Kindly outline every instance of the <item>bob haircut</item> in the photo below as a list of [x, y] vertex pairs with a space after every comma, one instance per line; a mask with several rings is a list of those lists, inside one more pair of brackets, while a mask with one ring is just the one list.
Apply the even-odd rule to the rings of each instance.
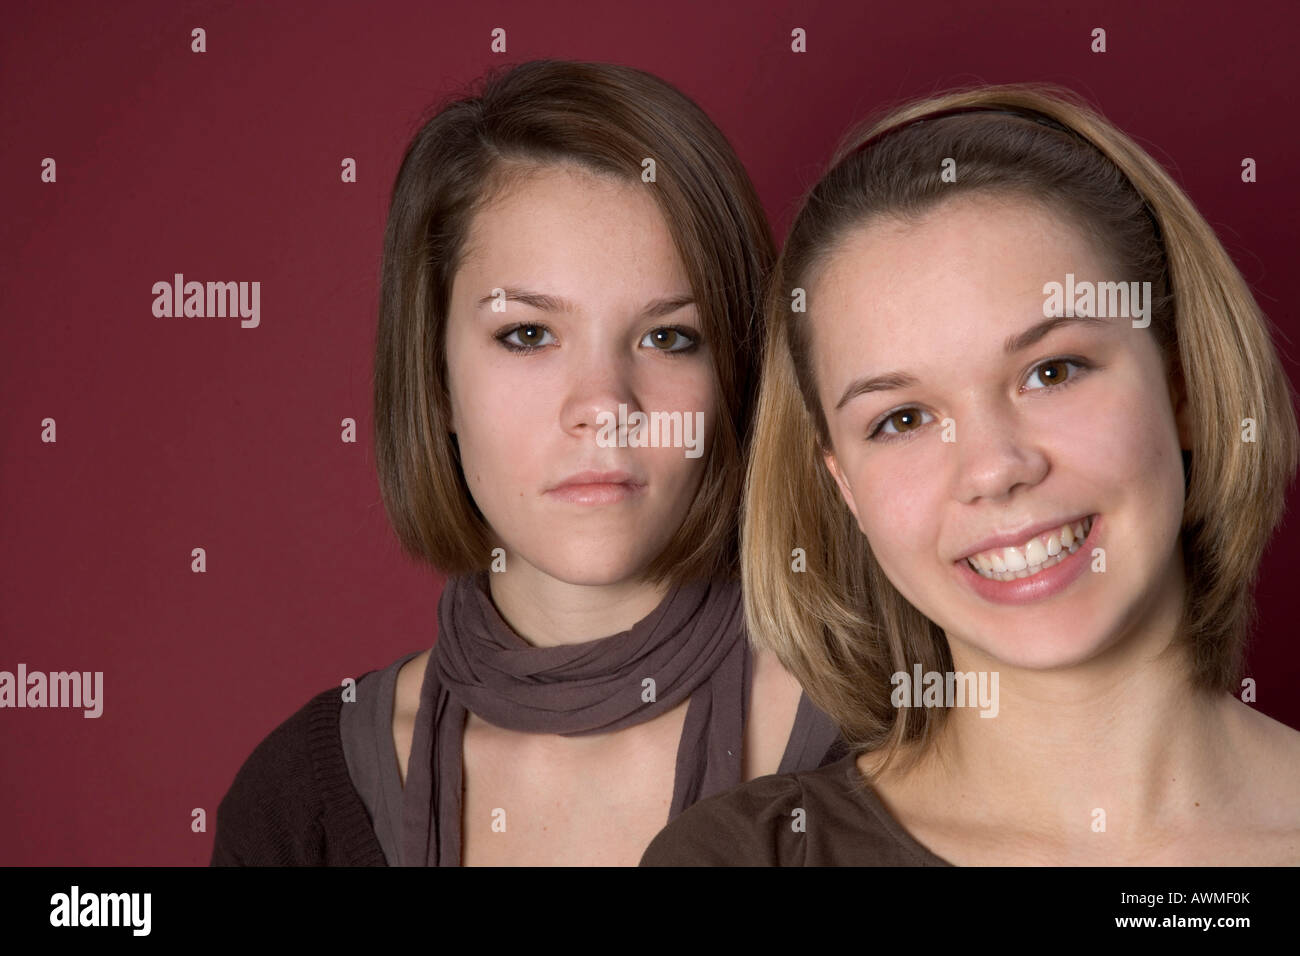
[[[655, 583], [738, 575], [737, 543], [743, 467], [761, 347], [763, 286], [776, 254], [758, 194], [725, 137], [700, 108], [672, 85], [648, 73], [620, 65], [539, 59], [487, 74], [480, 92], [446, 103], [420, 128], [408, 146], [393, 188], [384, 242], [374, 376], [374, 437], [377, 469], [385, 509], [405, 551], [450, 575], [470, 573], [490, 567], [490, 530], [470, 494], [460, 464], [457, 443], [448, 430], [450, 402], [444, 345], [450, 292], [474, 214], [506, 188], [547, 164], [571, 164], [652, 190], [688, 276], [715, 372], [717, 423], [701, 484], [681, 527], [645, 573]], [[643, 183], [643, 160], [654, 159], [655, 179]]]
[[[925, 671], [952, 671], [952, 658], [943, 631], [902, 596], [883, 573], [821, 458], [832, 449], [809, 354], [808, 318], [792, 311], [792, 290], [808, 286], [848, 232], [883, 216], [911, 222], [954, 195], [991, 192], [1033, 201], [1069, 218], [1126, 279], [1152, 282], [1152, 326], [1169, 374], [1185, 385], [1193, 424], [1193, 453], [1183, 451], [1186, 495], [1180, 539], [1188, 578], [1178, 640], [1187, 642], [1195, 689], [1225, 692], [1234, 688], [1254, 610], [1251, 592], [1265, 544], [1284, 511], [1284, 496], [1297, 464], [1297, 429], [1291, 388], [1272, 345], [1265, 318], [1215, 234], [1172, 178], [1132, 140], [1064, 88], [1021, 84], [959, 90], [912, 102], [851, 131], [836, 151], [829, 170], [804, 198], [774, 273], [768, 303], [769, 330], [742, 521], [742, 574], [747, 624], [756, 643], [775, 652], [817, 705], [836, 721], [855, 752], [875, 751], [873, 775], [895, 761], [910, 767], [932, 745], [947, 713], [941, 708], [893, 708], [890, 675], [921, 663]], [[942, 183], [937, 172], [947, 156], [956, 159], [959, 181]], [[1246, 443], [1239, 434], [1245, 417], [1254, 418], [1260, 440]], [[805, 548], [807, 573], [791, 573], [790, 554]]]

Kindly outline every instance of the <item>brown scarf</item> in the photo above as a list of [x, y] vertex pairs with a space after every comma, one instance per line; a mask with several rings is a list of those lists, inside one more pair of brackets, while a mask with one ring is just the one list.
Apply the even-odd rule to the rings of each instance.
[[[528, 644], [501, 618], [490, 597], [487, 572], [448, 579], [439, 603], [439, 630], [422, 686], [403, 801], [402, 865], [457, 866], [461, 864], [462, 749], [467, 710], [494, 725], [512, 730], [570, 736], [611, 732], [652, 719], [690, 698], [678, 752], [669, 821], [696, 801], [740, 784], [744, 712], [751, 664], [739, 582], [695, 582], [673, 588], [657, 608], [627, 631], [579, 644], [539, 647]], [[643, 679], [654, 678], [656, 700], [643, 702]]]

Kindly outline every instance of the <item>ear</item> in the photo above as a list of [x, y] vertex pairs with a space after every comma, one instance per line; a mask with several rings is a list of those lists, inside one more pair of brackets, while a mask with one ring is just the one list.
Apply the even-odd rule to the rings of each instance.
[[823, 451], [823, 458], [825, 465], [835, 481], [847, 505], [854, 516], [861, 531], [862, 525], [855, 499], [851, 490], [841, 471], [833, 451]]
[[1187, 390], [1179, 358], [1176, 354], [1170, 359], [1167, 375], [1171, 406], [1173, 410], [1181, 449], [1192, 450], [1193, 437], [1191, 410], [1187, 395]]

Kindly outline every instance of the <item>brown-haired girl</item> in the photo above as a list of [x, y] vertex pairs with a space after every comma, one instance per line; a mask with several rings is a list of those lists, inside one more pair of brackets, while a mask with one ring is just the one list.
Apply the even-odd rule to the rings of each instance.
[[760, 202], [728, 142], [700, 108], [667, 83], [639, 69], [603, 64], [537, 60], [491, 78], [480, 93], [449, 104], [420, 129], [406, 152], [393, 192], [385, 242], [375, 372], [375, 445], [383, 502], [406, 551], [450, 576], [440, 600], [437, 642], [359, 680], [354, 703], [326, 690], [268, 737], [248, 760], [220, 808], [214, 864], [635, 864], [653, 835], [691, 803], [760, 775], [819, 766], [839, 737], [769, 651], [751, 655], [744, 629], [736, 553], [739, 500], [761, 328], [761, 288], [774, 255]]

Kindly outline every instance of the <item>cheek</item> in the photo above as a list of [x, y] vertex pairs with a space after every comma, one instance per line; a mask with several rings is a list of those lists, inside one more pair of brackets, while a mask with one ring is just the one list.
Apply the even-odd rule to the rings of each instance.
[[681, 474], [684, 481], [694, 471], [699, 470], [706, 458], [718, 425], [718, 410], [711, 366], [698, 366], [688, 369], [675, 370], [675, 374], [651, 374], [632, 385], [644, 411], [656, 410], [681, 413], [683, 425], [683, 440], [688, 419], [691, 440], [700, 450], [699, 457], [687, 458], [683, 448], [670, 449], [664, 448], [643, 449], [652, 454], [656, 467], [666, 467]]
[[[937, 516], [943, 513], [939, 483], [936, 477], [940, 472], [935, 468], [916, 468], [896, 456], [896, 461], [864, 469], [852, 480], [850, 487], [858, 506], [859, 523], [877, 559], [886, 570], [905, 565], [926, 553], [921, 543], [935, 541], [938, 534]], [[875, 456], [880, 460], [888, 456]]]
[[704, 411], [707, 419], [713, 415], [715, 388], [711, 361], [703, 356], [670, 359], [661, 355], [637, 368], [628, 382], [646, 408], [673, 411]]
[[[539, 401], [520, 402], [517, 390], [494, 381], [490, 369], [463, 368], [452, 385], [452, 401], [458, 429], [457, 439], [467, 482], [476, 494], [499, 495], [502, 490], [521, 484], [528, 475], [537, 473], [535, 457], [531, 452], [541, 432], [538, 417], [543, 403]], [[530, 393], [537, 400], [536, 390], [529, 389]]]
[[1158, 389], [1140, 387], [1136, 378], [1114, 376], [1115, 387], [1090, 390], [1086, 400], [1071, 403], [1070, 412], [1059, 421], [1061, 437], [1066, 443], [1058, 451], [1082, 473], [1092, 476], [1095, 488], [1136, 488], [1144, 497], [1182, 493], [1182, 463], [1178, 448], [1177, 429], [1166, 393]]
[[645, 447], [632, 450], [640, 457], [639, 462], [654, 478], [654, 483], [668, 493], [661, 501], [665, 507], [684, 508], [689, 504], [702, 481], [718, 422], [715, 411], [698, 403], [693, 405], [679, 404], [673, 409], [682, 411], [682, 431], [673, 435], [674, 443], [667, 443], [666, 437], [660, 447]]

